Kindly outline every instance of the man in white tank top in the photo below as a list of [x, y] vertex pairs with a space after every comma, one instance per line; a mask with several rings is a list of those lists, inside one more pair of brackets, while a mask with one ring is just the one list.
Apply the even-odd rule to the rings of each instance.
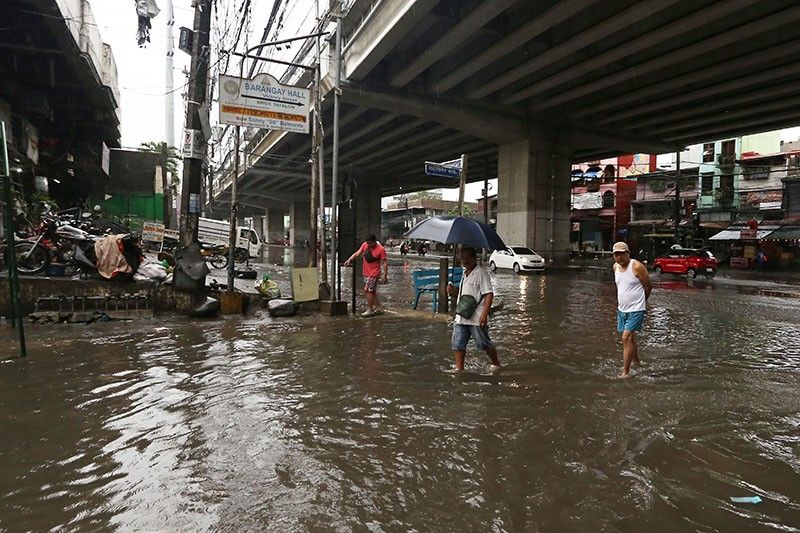
[[639, 261], [631, 259], [628, 245], [623, 242], [616, 242], [613, 247], [615, 281], [617, 288], [618, 308], [617, 313], [618, 331], [622, 334], [623, 350], [623, 367], [620, 377], [628, 377], [631, 364], [640, 365], [636, 340], [636, 332], [641, 331], [644, 322], [646, 307], [646, 302], [650, 295], [652, 288], [646, 267]]

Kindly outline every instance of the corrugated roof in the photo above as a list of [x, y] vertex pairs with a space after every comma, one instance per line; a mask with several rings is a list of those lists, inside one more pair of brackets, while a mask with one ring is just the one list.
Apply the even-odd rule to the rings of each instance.
[[[747, 229], [746, 227], [732, 226], [720, 232], [709, 238], [709, 240], [719, 241], [730, 240], [741, 240], [741, 232], [743, 229]], [[760, 240], [764, 239], [778, 229], [777, 227], [773, 227], [769, 228], [763, 228], [758, 230], [756, 240]]]
[[784, 226], [772, 232], [765, 240], [800, 240], [800, 226]]

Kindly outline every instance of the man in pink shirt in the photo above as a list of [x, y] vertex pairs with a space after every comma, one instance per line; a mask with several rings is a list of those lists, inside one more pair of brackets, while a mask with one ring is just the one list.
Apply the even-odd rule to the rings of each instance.
[[344, 262], [345, 266], [350, 266], [354, 260], [360, 256], [363, 256], [363, 274], [365, 281], [364, 289], [367, 302], [367, 309], [361, 315], [366, 317], [381, 313], [381, 308], [377, 293], [377, 286], [383, 270], [383, 283], [388, 283], [388, 258], [384, 247], [378, 242], [375, 234], [369, 234], [366, 240], [354, 254]]

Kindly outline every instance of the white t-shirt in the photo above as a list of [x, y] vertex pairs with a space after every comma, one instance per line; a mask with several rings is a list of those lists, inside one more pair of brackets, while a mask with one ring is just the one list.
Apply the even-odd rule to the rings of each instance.
[[[480, 326], [480, 318], [486, 305], [486, 300], [485, 295], [493, 292], [491, 277], [488, 270], [478, 264], [467, 277], [466, 270], [462, 279], [460, 289], [460, 295], [465, 294], [471, 295], [475, 300], [480, 302], [472, 316], [468, 320], [456, 314], [455, 320], [455, 324]], [[481, 294], [485, 297], [481, 301]]]

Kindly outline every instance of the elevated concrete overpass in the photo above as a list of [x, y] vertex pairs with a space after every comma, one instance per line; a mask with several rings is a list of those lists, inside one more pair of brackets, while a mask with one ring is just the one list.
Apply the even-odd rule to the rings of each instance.
[[[357, 176], [369, 209], [379, 209], [379, 196], [447, 184], [422, 174], [422, 161], [451, 159], [466, 151], [473, 158], [468, 180], [483, 179], [488, 165], [490, 175], [499, 177], [498, 228], [509, 242], [525, 243], [553, 257], [566, 255], [569, 232], [569, 163], [625, 153], [664, 153], [701, 141], [800, 124], [800, 64], [795, 59], [800, 49], [800, 5], [794, 0], [726, 0], [702, 2], [691, 0], [356, 0], [345, 19], [341, 134], [341, 174]], [[308, 196], [310, 137], [272, 132], [254, 150], [253, 169], [240, 179], [245, 200], [259, 206], [274, 202], [300, 201]], [[326, 154], [330, 154], [331, 112], [326, 108]], [[225, 202], [224, 183], [216, 197]]]

